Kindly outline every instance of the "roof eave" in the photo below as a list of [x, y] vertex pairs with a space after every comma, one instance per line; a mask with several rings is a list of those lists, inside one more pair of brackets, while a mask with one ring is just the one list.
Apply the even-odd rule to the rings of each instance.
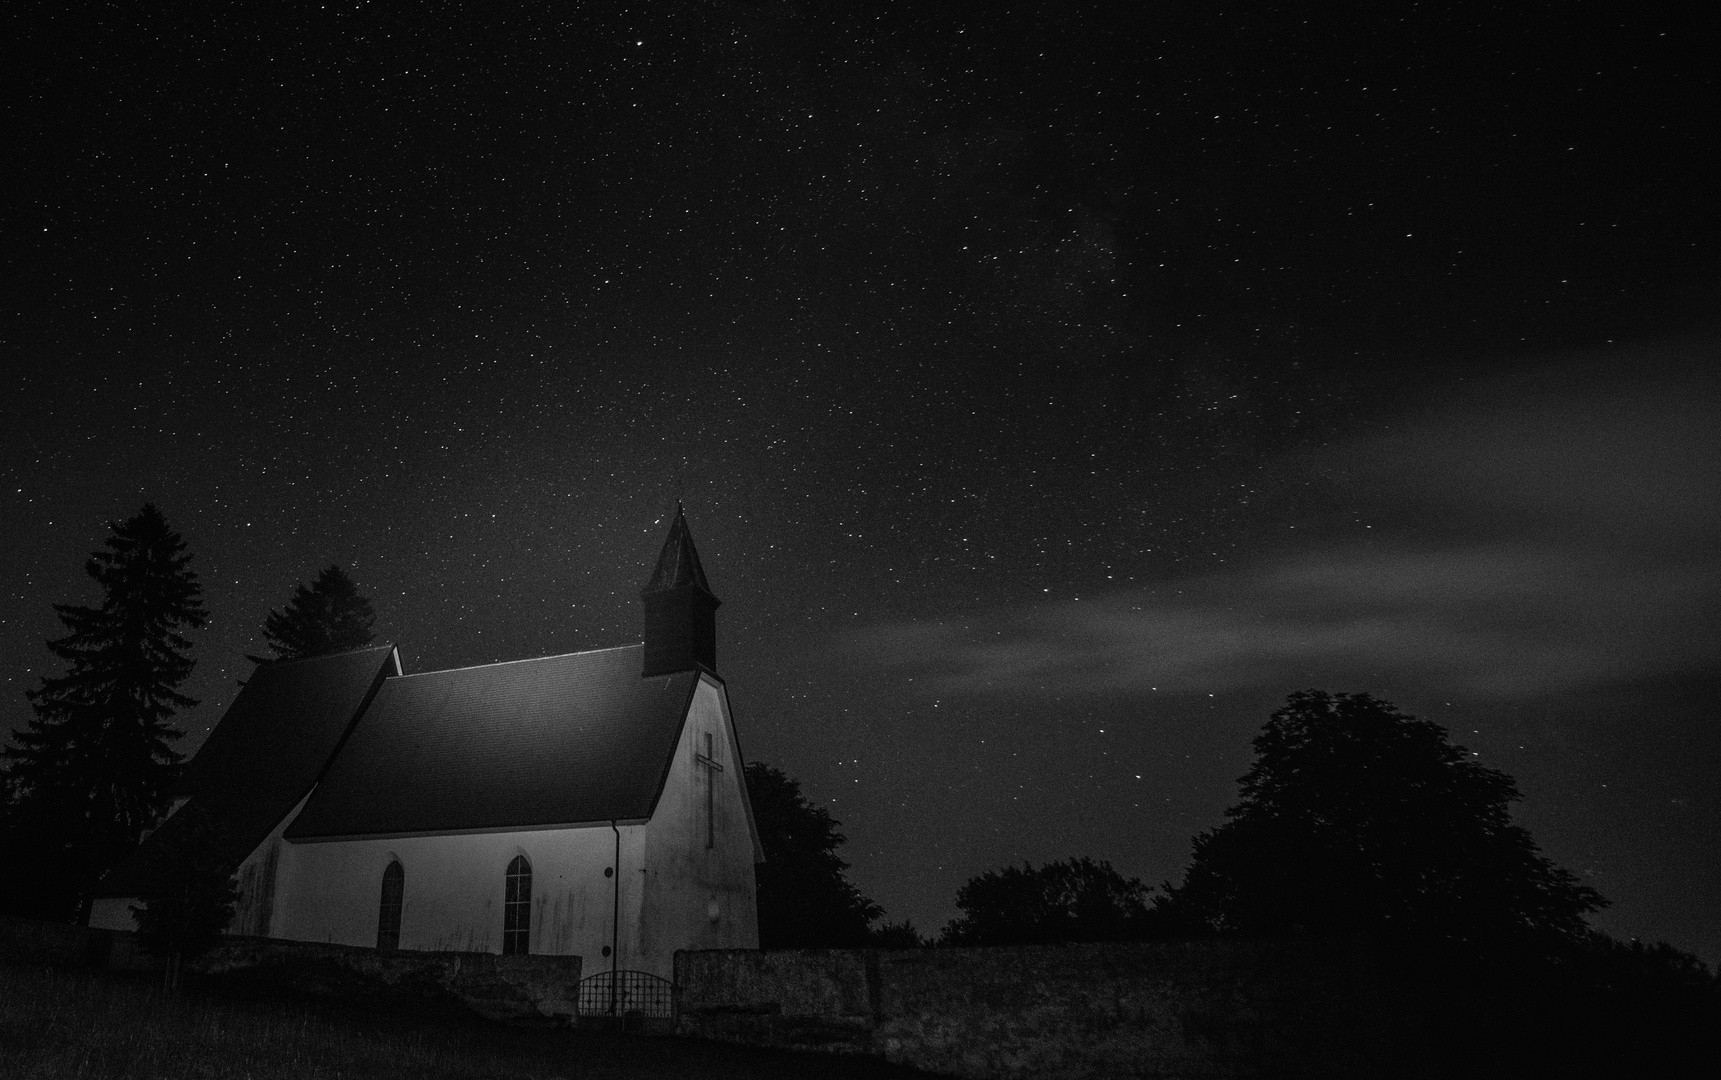
[[591, 828], [607, 828], [613, 825], [645, 825], [650, 819], [649, 815], [645, 817], [602, 818], [593, 820], [524, 825], [514, 825], [348, 834], [337, 834], [284, 837], [291, 844], [314, 844], [376, 840], [464, 835], [490, 835], [517, 832], [534, 832]]

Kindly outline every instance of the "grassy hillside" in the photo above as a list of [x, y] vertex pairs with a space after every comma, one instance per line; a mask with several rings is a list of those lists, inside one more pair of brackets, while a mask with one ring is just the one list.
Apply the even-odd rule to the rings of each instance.
[[346, 1010], [302, 1002], [265, 999], [227, 1000], [206, 991], [166, 995], [147, 983], [59, 970], [0, 964], [0, 1077], [15, 1080], [411, 1080], [681, 1080], [691, 1076], [727, 1078], [808, 1075], [848, 1078], [900, 1078], [921, 1075], [871, 1060], [803, 1056], [674, 1039], [512, 1029], [444, 1012]]

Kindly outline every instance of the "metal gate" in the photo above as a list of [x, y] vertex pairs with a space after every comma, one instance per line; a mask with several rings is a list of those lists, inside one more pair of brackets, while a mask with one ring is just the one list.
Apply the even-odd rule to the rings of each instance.
[[667, 1033], [673, 1029], [674, 1013], [673, 982], [644, 971], [623, 970], [616, 972], [601, 972], [581, 980], [578, 1003], [579, 1016], [583, 1020], [606, 1020], [629, 1030]]

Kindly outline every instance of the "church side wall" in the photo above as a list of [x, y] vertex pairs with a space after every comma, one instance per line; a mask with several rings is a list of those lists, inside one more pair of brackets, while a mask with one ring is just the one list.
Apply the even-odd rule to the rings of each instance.
[[[722, 687], [712, 680], [702, 679], [695, 693], [663, 793], [645, 833], [644, 860], [646, 888], [633, 966], [672, 978], [676, 950], [759, 947], [753, 871], [754, 847], [744, 801], [738, 748]], [[710, 735], [711, 757], [721, 771], [701, 762]]]
[[133, 931], [137, 929], [136, 919], [130, 910], [132, 906], [141, 905], [141, 899], [134, 897], [124, 898], [98, 898], [93, 900], [87, 925], [93, 929], [127, 931]]
[[275, 903], [278, 890], [284, 831], [299, 815], [311, 794], [307, 792], [266, 838], [240, 865], [235, 874], [240, 894], [233, 920], [228, 929], [229, 934], [262, 937], [272, 936]]
[[[396, 859], [405, 871], [399, 947], [414, 950], [501, 952], [505, 871], [514, 857], [525, 854], [533, 870], [530, 951], [535, 954], [581, 955], [588, 973], [608, 968], [602, 952], [610, 944], [616, 882], [604, 874], [615, 858], [615, 835], [607, 824], [581, 828], [286, 844], [280, 867], [281, 886], [273, 937], [369, 947], [376, 945], [383, 872]], [[643, 826], [622, 825], [622, 927], [636, 921], [628, 912], [638, 906], [638, 852], [643, 846]]]

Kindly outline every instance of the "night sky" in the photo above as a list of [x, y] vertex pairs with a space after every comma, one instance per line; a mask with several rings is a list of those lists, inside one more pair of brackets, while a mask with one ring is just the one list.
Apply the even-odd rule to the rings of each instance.
[[959, 15], [955, 5], [711, 3], [433, 6], [405, 21], [368, 3], [163, 12], [66, 4], [9, 6], [0, 54], [0, 724], [20, 725], [58, 629], [50, 604], [98, 600], [80, 565], [115, 520], [153, 500], [190, 544], [213, 621], [198, 637], [188, 751], [230, 702], [269, 612], [330, 561], [352, 571], [411, 672], [635, 642], [643, 585], [680, 497], [721, 608], [718, 652], [747, 756], [782, 766], [843, 822], [854, 881], [896, 917], [936, 931], [968, 876], [1013, 861], [1093, 855], [1151, 883], [1180, 875], [1193, 833], [1219, 823], [1266, 715], [1292, 690], [1370, 691], [1443, 726], [1524, 790], [1517, 814], [1549, 854], [1614, 901], [1596, 925], [1721, 959], [1721, 478], [1714, 39], [1698, 27], [1584, 4], [1310, 5], [1309, 11], [1063, 3]]

